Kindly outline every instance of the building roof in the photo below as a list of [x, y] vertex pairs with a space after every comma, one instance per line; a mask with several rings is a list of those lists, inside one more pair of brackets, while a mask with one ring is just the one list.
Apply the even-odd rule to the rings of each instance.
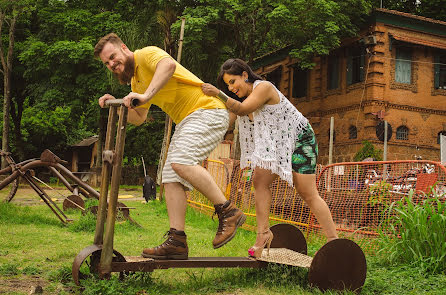
[[99, 136], [95, 135], [88, 138], [84, 139], [76, 144], [72, 145], [72, 147], [86, 147], [91, 145], [98, 141], [98, 137]]
[[[372, 23], [379, 22], [400, 27], [402, 27], [428, 33], [444, 36], [446, 36], [446, 22], [399, 11], [380, 8], [376, 8], [370, 13], [370, 17], [368, 23]], [[251, 65], [251, 67], [255, 70], [263, 66], [273, 64], [271, 63], [277, 62], [283, 59], [288, 55], [292, 48], [290, 45], [270, 52], [254, 59]], [[438, 47], [437, 45], [432, 47]]]
[[378, 8], [374, 11], [381, 12], [401, 16], [408, 18], [409, 18], [422, 21], [424, 22], [428, 22], [441, 25], [446, 26], [446, 22], [429, 18], [416, 15], [408, 13], [398, 11], [394, 10], [390, 10], [382, 8]]

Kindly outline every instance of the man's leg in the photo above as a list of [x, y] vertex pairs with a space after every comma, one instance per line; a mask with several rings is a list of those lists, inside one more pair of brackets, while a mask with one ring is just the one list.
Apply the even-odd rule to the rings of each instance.
[[219, 226], [215, 237], [213, 243], [214, 248], [218, 248], [226, 244], [235, 236], [237, 228], [241, 226], [245, 221], [246, 217], [242, 211], [237, 208], [229, 201], [227, 201], [224, 195], [209, 172], [206, 169], [199, 165], [188, 165], [172, 163], [172, 167], [176, 174], [185, 180], [206, 197], [214, 204], [215, 210], [215, 214], [217, 214], [219, 218]]
[[168, 214], [170, 227], [175, 229], [179, 231], [184, 231], [185, 227], [185, 218], [187, 206], [186, 194], [183, 185], [177, 182], [172, 183], [164, 183], [165, 191], [165, 197]]
[[209, 199], [214, 205], [222, 204], [227, 201], [224, 195], [209, 172], [203, 167], [199, 165], [186, 165], [173, 163], [172, 167], [177, 174], [182, 178], [188, 182], [196, 189]]
[[186, 195], [184, 187], [180, 182], [173, 182], [171, 183], [165, 183], [165, 195], [170, 227], [169, 231], [167, 233], [167, 238], [165, 242], [158, 246], [153, 248], [147, 248], [143, 250], [142, 256], [147, 258], [160, 259], [188, 259], [188, 254], [187, 237], [184, 231], [185, 225], [185, 217], [187, 205], [186, 199]]

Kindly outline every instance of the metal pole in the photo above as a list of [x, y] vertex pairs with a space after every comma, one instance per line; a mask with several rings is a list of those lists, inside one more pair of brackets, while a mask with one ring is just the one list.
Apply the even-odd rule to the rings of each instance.
[[333, 160], [332, 162], [333, 147], [334, 131], [334, 117], [331, 117], [330, 120], [330, 133], [329, 150], [329, 164], [332, 164]]
[[[386, 161], [387, 161], [387, 157], [388, 139], [388, 122], [386, 121], [384, 121], [384, 143], [383, 160]], [[386, 180], [387, 180], [387, 164], [384, 164], [383, 167], [383, 179]]]
[[[168, 120], [167, 125], [167, 129], [165, 135], [164, 141], [165, 143], [165, 147], [161, 163], [163, 168], [165, 163], [170, 142], [171, 133], [172, 129], [172, 120], [169, 115], [168, 117], [167, 115]], [[182, 48], [184, 36], [185, 18], [183, 17], [182, 19], [180, 33], [179, 45], [177, 58], [177, 62], [180, 63], [181, 62]], [[159, 177], [160, 181], [159, 199], [161, 202], [162, 198], [163, 200], [164, 186], [162, 182], [162, 172]]]
[[386, 161], [387, 159], [387, 147], [388, 143], [387, 145], [388, 133], [388, 122], [386, 121], [384, 121], [384, 143], [383, 160]]
[[440, 134], [440, 158], [441, 158], [440, 160], [443, 166], [445, 164], [446, 160], [446, 136]]

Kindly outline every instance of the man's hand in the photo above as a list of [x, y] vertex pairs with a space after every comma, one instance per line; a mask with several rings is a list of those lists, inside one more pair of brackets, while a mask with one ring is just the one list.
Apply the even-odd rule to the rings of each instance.
[[[133, 108], [136, 106], [142, 105], [148, 102], [149, 100], [149, 96], [148, 98], [145, 94], [141, 94], [134, 92], [130, 92], [128, 95], [123, 98], [124, 105], [129, 108]], [[138, 103], [134, 104], [131, 102], [135, 99], [138, 100]]]
[[207, 83], [203, 83], [201, 87], [204, 94], [210, 96], [215, 96], [219, 94], [220, 90], [211, 84]]
[[103, 95], [103, 96], [99, 98], [98, 102], [101, 108], [104, 108], [105, 106], [105, 101], [111, 99], [115, 99], [115, 97], [109, 94], [107, 94]]

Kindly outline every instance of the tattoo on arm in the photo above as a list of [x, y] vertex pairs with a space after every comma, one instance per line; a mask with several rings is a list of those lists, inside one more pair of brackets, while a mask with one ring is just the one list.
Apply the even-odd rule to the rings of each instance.
[[150, 97], [152, 97], [153, 94], [156, 93], [157, 89], [156, 91], [156, 88], [154, 88], [150, 91], [149, 96]]
[[238, 112], [240, 108], [241, 103], [235, 100], [234, 100], [230, 106], [228, 106], [228, 109], [232, 112], [236, 114], [238, 114]]

